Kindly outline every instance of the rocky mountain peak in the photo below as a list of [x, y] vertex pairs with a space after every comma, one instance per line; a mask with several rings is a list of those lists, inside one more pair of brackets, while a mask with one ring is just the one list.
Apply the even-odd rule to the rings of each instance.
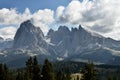
[[0, 39], [0, 41], [3, 41], [4, 40], [1, 36]]
[[80, 24], [79, 26], [79, 30], [83, 30], [82, 26]]
[[56, 32], [61, 36], [68, 36], [70, 33], [70, 31], [68, 27], [64, 26], [60, 26]]
[[76, 28], [71, 28], [71, 32], [75, 32], [79, 29]]
[[48, 36], [54, 33], [54, 30], [52, 29], [51, 28], [47, 34], [47, 36]]
[[[50, 57], [55, 58], [60, 57], [66, 60], [70, 60], [83, 59], [90, 59], [94, 61], [103, 62], [107, 63], [107, 61], [109, 61], [111, 57], [114, 57], [113, 54], [117, 55], [120, 50], [120, 41], [116, 41], [109, 38], [101, 37], [98, 35], [92, 33], [88, 30], [80, 25], [79, 24], [79, 28], [73, 28], [72, 27], [71, 32], [68, 27], [64, 26], [61, 26], [57, 29], [59, 30], [54, 31], [53, 29], [50, 29], [46, 37], [44, 37], [43, 33], [40, 28], [34, 26], [30, 20], [23, 22], [20, 26], [20, 27], [17, 32], [14, 39], [14, 46], [13, 44], [14, 49], [19, 48], [23, 48], [26, 50], [30, 51], [30, 50], [37, 53], [45, 54], [49, 54]], [[107, 56], [107, 60], [106, 58]]]
[[34, 26], [30, 20], [28, 20], [24, 22], [19, 26], [22, 28], [30, 29], [35, 27]]
[[58, 29], [58, 31], [63, 32], [69, 32], [69, 31], [68, 27], [64, 26], [60, 26]]
[[42, 43], [44, 36], [43, 32], [42, 31], [39, 27], [35, 27], [30, 20], [28, 20], [24, 22], [20, 25], [20, 27], [17, 31], [14, 38], [14, 42], [13, 47], [17, 48], [26, 47], [31, 47], [40, 46]]

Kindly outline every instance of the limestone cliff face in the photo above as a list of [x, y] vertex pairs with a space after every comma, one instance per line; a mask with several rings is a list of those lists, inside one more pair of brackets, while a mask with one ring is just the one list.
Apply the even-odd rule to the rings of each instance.
[[26, 21], [21, 24], [19, 29], [18, 29], [14, 38], [14, 42], [13, 47], [16, 48], [23, 48], [27, 47], [28, 48], [32, 48], [41, 46], [44, 42], [43, 43], [44, 39], [43, 41], [44, 35], [40, 28], [39, 27], [35, 27], [31, 22], [29, 19], [28, 21]]
[[[11, 49], [3, 51], [2, 52], [4, 55], [4, 52], [8, 53], [7, 57], [5, 58], [9, 57], [9, 59], [13, 59], [13, 58], [9, 56], [12, 55], [20, 56], [17, 54], [22, 54], [22, 57], [26, 55], [29, 56], [31, 55], [44, 56], [44, 58], [51, 58], [51, 60], [56, 60], [57, 58], [61, 58], [64, 60], [78, 60], [76, 61], [83, 60], [87, 60], [89, 59], [96, 62], [113, 64], [115, 62], [116, 62], [115, 64], [120, 64], [120, 63], [118, 63], [120, 52], [120, 41], [112, 40], [114, 39], [104, 37], [98, 34], [83, 28], [80, 24], [79, 27], [80, 28], [72, 28], [70, 31], [69, 28], [66, 26], [61, 26], [55, 31], [51, 29], [49, 31], [47, 35], [45, 37], [42, 31], [39, 27], [35, 27], [30, 20], [29, 20], [22, 23], [17, 31], [13, 41], [13, 46]], [[116, 57], [117, 55], [118, 57]], [[10, 53], [12, 54], [9, 54]]]

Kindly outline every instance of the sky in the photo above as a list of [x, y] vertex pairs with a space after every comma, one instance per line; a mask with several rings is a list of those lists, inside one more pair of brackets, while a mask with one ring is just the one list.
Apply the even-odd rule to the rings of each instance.
[[73, 25], [73, 27], [78, 27], [80, 24], [84, 27], [90, 30], [100, 34], [106, 37], [110, 37], [116, 40], [120, 40], [120, 0], [82, 0], [84, 1], [76, 0], [8, 0], [0, 0], [0, 36], [6, 39], [7, 38], [13, 38], [16, 32], [19, 27], [20, 23], [21, 23], [29, 19], [32, 20], [34, 25], [41, 28], [44, 33], [46, 34], [49, 30], [50, 28], [57, 29], [58, 26], [61, 25], [67, 25], [70, 29]]
[[16, 9], [20, 12], [24, 12], [25, 8], [29, 8], [32, 13], [36, 11], [36, 10], [48, 8], [49, 9], [56, 10], [57, 7], [61, 5], [66, 6], [68, 5], [66, 4], [69, 4], [71, 0], [9, 0], [9, 3], [8, 0], [0, 0], [0, 8], [10, 8], [8, 9], [13, 8], [18, 8]]

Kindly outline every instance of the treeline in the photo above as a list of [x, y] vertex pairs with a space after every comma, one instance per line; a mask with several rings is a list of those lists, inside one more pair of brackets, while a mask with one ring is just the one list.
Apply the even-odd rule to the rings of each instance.
[[[43, 65], [41, 65], [39, 64], [37, 59], [35, 56], [34, 58], [30, 57], [26, 63], [26, 68], [24, 70], [20, 71], [18, 71], [18, 73], [16, 77], [16, 80], [71, 80], [69, 79], [70, 75], [62, 73], [59, 75], [58, 76], [59, 72], [56, 74], [54, 71], [54, 69], [52, 63], [48, 61], [50, 60], [46, 59], [45, 60]], [[59, 78], [62, 77], [62, 79]]]
[[38, 57], [30, 57], [26, 62], [26, 67], [22, 69], [21, 67], [21, 69], [13, 70], [9, 70], [5, 64], [0, 64], [0, 80], [70, 80], [70, 73], [66, 73], [66, 74], [61, 70], [60, 69], [57, 73], [55, 72], [54, 71], [53, 64], [51, 62], [50, 63], [48, 59], [45, 59], [44, 64], [42, 65], [39, 64], [37, 58]]
[[[110, 80], [108, 79], [113, 80], [120, 80], [120, 65], [114, 65], [102, 64], [98, 64], [100, 65], [95, 65], [93, 66], [95, 70], [97, 79], [100, 80]], [[88, 63], [82, 62], [67, 61], [61, 61], [59, 62], [55, 62], [54, 66], [55, 70], [56, 71], [62, 68], [63, 71], [66, 72], [69, 65], [69, 69], [71, 73], [79, 73], [80, 71], [80, 74], [83, 69], [86, 70], [84, 69], [86, 65], [88, 65], [92, 64], [92, 60], [91, 62], [89, 61]], [[115, 79], [116, 78], [118, 79]]]
[[[80, 74], [83, 76], [79, 77], [77, 74], [77, 78], [73, 78], [71, 75], [75, 74], [73, 72], [71, 72], [77, 69], [74, 69], [80, 67], [76, 65], [76, 67], [75, 67], [73, 63], [67, 63], [69, 64], [64, 63], [64, 67], [59, 63], [57, 63], [53, 66], [53, 64], [47, 59], [46, 58], [43, 64], [44, 65], [39, 64], [38, 59], [37, 61], [37, 57], [31, 57], [26, 61], [26, 65], [25, 68], [18, 69], [14, 70], [9, 70], [9, 68], [5, 65], [7, 64], [0, 64], [0, 80], [118, 80], [118, 76], [116, 75], [112, 77], [113, 76], [108, 76], [105, 78], [101, 78], [100, 76], [100, 72], [96, 68], [92, 62], [89, 62], [86, 64], [83, 63], [79, 65], [83, 66], [79, 68], [78, 74]], [[71, 67], [68, 66], [72, 65], [71, 66]], [[54, 67], [58, 67], [56, 68], [54, 68]], [[73, 70], [71, 71], [70, 69], [71, 69]]]

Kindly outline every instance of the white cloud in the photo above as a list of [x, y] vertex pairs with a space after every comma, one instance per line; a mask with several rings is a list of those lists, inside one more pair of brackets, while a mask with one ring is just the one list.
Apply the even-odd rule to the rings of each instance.
[[6, 39], [9, 38], [13, 39], [15, 34], [17, 30], [15, 27], [9, 26], [8, 27], [0, 28], [0, 36]]
[[[24, 12], [23, 13], [19, 13], [16, 9], [12, 9], [2, 8], [4, 9], [0, 9], [0, 25], [3, 26], [4, 25], [5, 26], [12, 25], [13, 26], [14, 25], [18, 25], [18, 26], [23, 22], [29, 19], [32, 19], [34, 23], [32, 23], [36, 26], [41, 28], [44, 33], [47, 33], [49, 29], [48, 25], [49, 27], [49, 23], [50, 25], [54, 20], [54, 12], [53, 11], [49, 9], [39, 10], [33, 13], [30, 12], [29, 8], [26, 8]], [[10, 28], [12, 27], [8, 28], [9, 27], [3, 29], [5, 30], [1, 33], [3, 34], [4, 31], [6, 35], [5, 29], [7, 30], [8, 29], [12, 29]], [[11, 35], [12, 38], [14, 35]], [[8, 37], [9, 39], [10, 34]], [[4, 37], [6, 38], [7, 36]]]
[[65, 7], [63, 6], [59, 6], [56, 11], [56, 19], [59, 23], [59, 19], [61, 22], [63, 18], [64, 21], [63, 11], [64, 12]]
[[[61, 6], [57, 8], [57, 12], [60, 12], [60, 15], [55, 16], [58, 17], [58, 21], [63, 22], [67, 22], [71, 24], [80, 24], [82, 19], [83, 19], [83, 12], [87, 10], [89, 10], [89, 9], [91, 6], [91, 2], [90, 2], [86, 0], [81, 3], [81, 2], [77, 0], [74, 0], [70, 3], [69, 4], [66, 8], [63, 9], [65, 10], [61, 10]], [[87, 3], [88, 2], [90, 3]]]
[[56, 17], [58, 22], [64, 23], [68, 23], [73, 25], [76, 24], [80, 24], [88, 26], [89, 29], [90, 27], [90, 29], [102, 34], [103, 35], [109, 37], [111, 37], [115, 39], [120, 39], [119, 34], [120, 36], [120, 0], [103, 0], [105, 1], [99, 0], [95, 0], [91, 1], [87, 0], [83, 0], [83, 2], [81, 2], [78, 0], [72, 0], [67, 7], [62, 7], [64, 8], [58, 7], [56, 11], [57, 12]]
[[[4, 25], [5, 24], [6, 25], [12, 24], [16, 24], [20, 21], [17, 21], [19, 20], [18, 15], [16, 10], [14, 9], [10, 9], [4, 8], [0, 10], [0, 22], [1, 26], [3, 24]], [[17, 18], [18, 20], [16, 21]]]
[[48, 9], [43, 9], [45, 10], [39, 10], [33, 14], [32, 18], [33, 20], [33, 24], [36, 26], [40, 26], [40, 27], [44, 33], [47, 33], [49, 29], [48, 25], [50, 25], [53, 21], [54, 23], [54, 12], [52, 10]]
[[119, 39], [120, 40], [120, 5], [120, 0], [103, 0], [105, 1], [99, 0], [94, 0], [90, 1], [88, 0], [84, 0], [81, 2], [78, 0], [72, 0], [68, 5], [67, 7], [61, 6], [58, 7], [55, 13], [51, 10], [49, 9], [39, 10], [33, 13], [30, 12], [29, 7], [28, 9], [27, 7], [23, 13], [19, 13], [16, 9], [8, 9], [6, 8], [0, 9], [0, 25], [18, 25], [22, 22], [26, 20], [31, 19], [33, 20], [35, 26], [39, 26], [45, 34], [46, 33], [47, 33], [49, 29], [49, 25], [54, 22], [57, 23], [76, 25], [81, 24], [88, 27], [88, 28], [97, 32], [107, 37], [111, 37], [115, 39]]
[[18, 25], [22, 22], [31, 18], [32, 16], [29, 9], [27, 8], [26, 8], [24, 13], [23, 14], [19, 13], [15, 8], [10, 9], [4, 8], [2, 9], [0, 9], [0, 25]]

